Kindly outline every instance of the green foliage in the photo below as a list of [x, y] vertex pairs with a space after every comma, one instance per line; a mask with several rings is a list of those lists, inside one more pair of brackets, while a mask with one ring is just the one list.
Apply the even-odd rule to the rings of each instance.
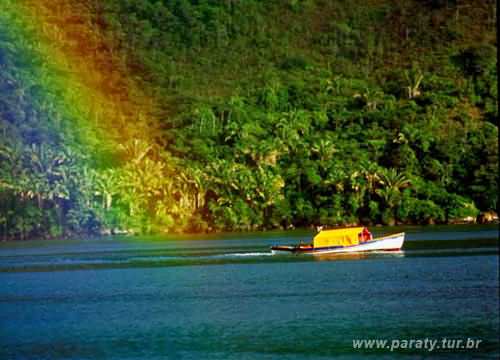
[[479, 214], [479, 210], [476, 207], [474, 203], [467, 199], [461, 196], [453, 194], [450, 197], [446, 210], [448, 210], [448, 219], [458, 221], [465, 219], [469, 217], [476, 219]]
[[[133, 135], [117, 149], [104, 149], [101, 143], [84, 143], [71, 125], [74, 119], [60, 111], [58, 94], [44, 94], [40, 83], [47, 70], [36, 56], [22, 56], [26, 48], [37, 49], [21, 35], [5, 31], [0, 38], [0, 232], [3, 239], [118, 231], [162, 232], [265, 229], [316, 224], [393, 223], [431, 223], [455, 221], [498, 207], [498, 107], [495, 28], [485, 20], [492, 12], [490, 1], [472, 8], [469, 15], [455, 16], [455, 2], [432, 2], [348, 1], [200, 1], [112, 0], [87, 4], [93, 10], [95, 33], [109, 39], [110, 52], [126, 60], [125, 70], [158, 104], [158, 130], [149, 142]], [[86, 138], [93, 139], [91, 131], [82, 127]]]

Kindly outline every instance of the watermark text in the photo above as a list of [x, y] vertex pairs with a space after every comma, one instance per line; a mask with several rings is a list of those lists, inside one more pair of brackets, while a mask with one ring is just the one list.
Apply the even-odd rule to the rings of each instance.
[[354, 349], [368, 349], [379, 350], [383, 349], [391, 351], [406, 350], [422, 350], [430, 352], [438, 350], [477, 350], [483, 340], [471, 338], [461, 339], [445, 338], [439, 339], [423, 338], [421, 339], [354, 339], [352, 344]]

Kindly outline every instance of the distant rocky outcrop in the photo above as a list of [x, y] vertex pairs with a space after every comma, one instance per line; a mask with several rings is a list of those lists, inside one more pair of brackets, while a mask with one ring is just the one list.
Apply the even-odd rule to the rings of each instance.
[[496, 223], [498, 223], [499, 218], [497, 213], [493, 211], [491, 211], [481, 212], [477, 219], [477, 222], [481, 224]]

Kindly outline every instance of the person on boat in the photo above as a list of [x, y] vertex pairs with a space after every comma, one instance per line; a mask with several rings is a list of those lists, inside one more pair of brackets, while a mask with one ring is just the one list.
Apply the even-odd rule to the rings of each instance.
[[362, 231], [359, 233], [358, 237], [360, 242], [365, 242], [369, 241], [373, 239], [373, 235], [371, 233], [367, 228], [368, 227], [364, 227]]

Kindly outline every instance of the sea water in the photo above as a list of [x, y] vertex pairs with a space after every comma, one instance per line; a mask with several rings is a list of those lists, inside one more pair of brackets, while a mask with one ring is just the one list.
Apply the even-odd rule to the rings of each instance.
[[[303, 255], [272, 255], [268, 247], [307, 241], [313, 234], [308, 231], [169, 237], [116, 237], [59, 241], [6, 242], [0, 244], [0, 359], [295, 359], [358, 358], [362, 356], [376, 358], [497, 358], [499, 354], [498, 230], [496, 226], [376, 228], [375, 236], [404, 230], [407, 234], [404, 250], [399, 252], [318, 257]], [[378, 348], [354, 344], [370, 340], [387, 341]], [[463, 345], [450, 348], [448, 340], [463, 341]], [[479, 341], [477, 348], [467, 348], [467, 341]], [[421, 345], [436, 341], [434, 349]]]

